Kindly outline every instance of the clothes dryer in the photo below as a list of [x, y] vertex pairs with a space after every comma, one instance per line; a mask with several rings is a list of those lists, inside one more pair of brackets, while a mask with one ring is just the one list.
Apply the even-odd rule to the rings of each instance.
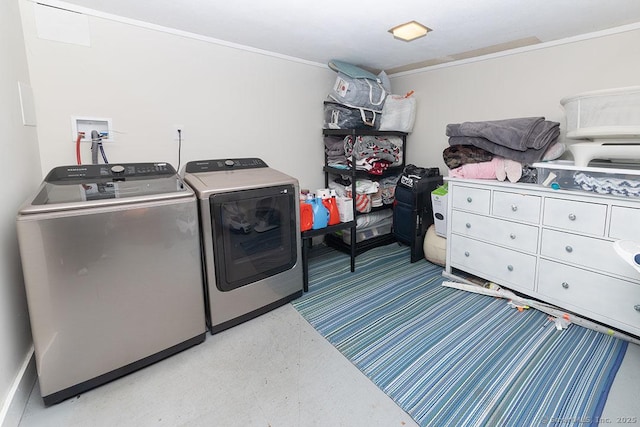
[[203, 260], [202, 265], [205, 280], [207, 316], [209, 329], [212, 334], [233, 326], [267, 312], [296, 298], [302, 294], [303, 284], [299, 219], [299, 183], [296, 179], [270, 167], [260, 159], [252, 158], [192, 161], [186, 164], [184, 180], [195, 190], [198, 200]]
[[137, 163], [117, 165], [87, 165], [56, 167], [49, 173], [35, 195], [21, 207], [17, 219], [17, 230], [33, 337], [40, 389], [45, 405], [56, 403], [145, 366], [203, 341], [206, 336], [204, 293], [200, 265], [200, 248], [195, 194], [168, 163]]

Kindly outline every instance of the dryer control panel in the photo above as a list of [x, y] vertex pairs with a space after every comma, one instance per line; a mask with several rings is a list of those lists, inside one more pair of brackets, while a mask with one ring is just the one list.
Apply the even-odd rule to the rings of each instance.
[[262, 160], [258, 158], [239, 158], [237, 159], [220, 159], [206, 160], [187, 162], [185, 170], [187, 173], [210, 172], [244, 169], [264, 168], [269, 166]]

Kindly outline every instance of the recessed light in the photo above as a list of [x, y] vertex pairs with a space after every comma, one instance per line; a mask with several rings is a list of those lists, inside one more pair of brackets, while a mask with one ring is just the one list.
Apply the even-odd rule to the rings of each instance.
[[430, 31], [432, 31], [431, 29], [415, 21], [411, 21], [406, 23], [399, 25], [389, 30], [389, 32], [393, 34], [394, 38], [406, 41], [411, 41], [424, 36]]

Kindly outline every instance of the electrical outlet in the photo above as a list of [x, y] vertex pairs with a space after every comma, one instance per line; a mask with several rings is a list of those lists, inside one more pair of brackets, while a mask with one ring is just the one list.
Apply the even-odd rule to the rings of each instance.
[[180, 125], [173, 125], [172, 132], [174, 142], [175, 141], [184, 141], [184, 126]]

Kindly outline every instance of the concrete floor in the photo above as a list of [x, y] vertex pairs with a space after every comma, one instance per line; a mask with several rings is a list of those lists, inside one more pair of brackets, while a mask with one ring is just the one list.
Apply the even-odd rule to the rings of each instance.
[[[56, 405], [45, 408], [36, 383], [19, 427], [64, 426], [165, 426], [282, 427], [332, 426], [403, 427], [416, 426], [415, 422], [309, 325], [290, 304], [216, 335], [208, 335], [205, 342], [160, 362]], [[623, 364], [617, 376], [603, 415], [608, 425], [627, 424], [640, 422], [640, 346], [630, 344]]]
[[287, 305], [216, 335], [208, 335], [205, 342], [148, 367], [61, 403], [45, 408], [36, 383], [19, 427], [64, 426], [190, 426], [251, 427], [355, 426], [406, 427], [416, 426], [415, 422], [306, 322], [291, 305]]
[[[417, 424], [318, 333], [289, 303], [275, 310], [216, 335], [207, 335], [205, 342], [143, 369], [58, 404], [45, 408], [36, 382], [19, 427], [65, 426], [137, 426], [294, 427], [330, 426], [369, 427], [411, 427]], [[625, 358], [614, 383], [600, 421], [604, 425], [634, 425], [640, 423], [640, 346], [630, 343]]]

